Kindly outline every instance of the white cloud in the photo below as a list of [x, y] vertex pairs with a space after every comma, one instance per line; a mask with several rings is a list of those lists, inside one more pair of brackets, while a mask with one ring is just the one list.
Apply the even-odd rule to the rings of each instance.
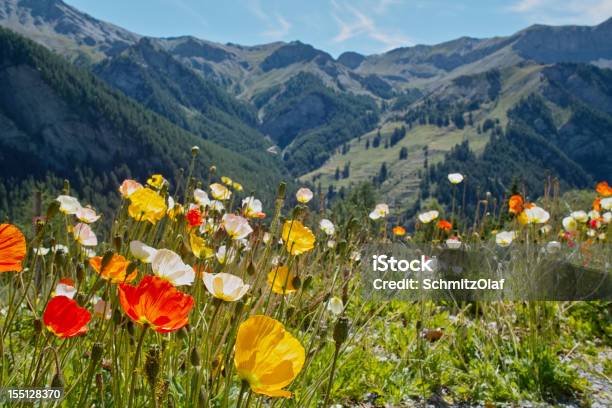
[[509, 11], [523, 15], [529, 22], [536, 22], [548, 24], [577, 24], [590, 25], [597, 24], [612, 16], [612, 0], [519, 0], [506, 9]]
[[[340, 3], [335, 0], [331, 0], [334, 9], [333, 16], [337, 23], [339, 28], [339, 32], [331, 41], [341, 43], [353, 38], [361, 36], [365, 36], [382, 44], [384, 48], [380, 51], [385, 51], [402, 46], [412, 45], [412, 41], [407, 37], [399, 33], [390, 33], [380, 29], [373, 19], [357, 8], [346, 3]], [[350, 16], [350, 18], [345, 17]]]
[[267, 28], [259, 35], [275, 39], [281, 39], [287, 36], [291, 30], [292, 25], [286, 18], [279, 13], [275, 13], [273, 18], [263, 9], [259, 0], [250, 0], [248, 3], [248, 7], [251, 13], [258, 19], [264, 23]]

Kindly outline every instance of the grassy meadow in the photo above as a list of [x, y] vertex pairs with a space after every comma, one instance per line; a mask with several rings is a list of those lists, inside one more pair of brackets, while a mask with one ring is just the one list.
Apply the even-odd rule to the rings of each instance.
[[[515, 193], [504, 204], [491, 209], [484, 196], [476, 219], [462, 220], [454, 212], [433, 206], [417, 216], [412, 227], [396, 225], [397, 209], [364, 187], [330, 208], [305, 187], [289, 198], [284, 184], [279, 185], [273, 208], [264, 208], [248, 187], [212, 171], [202, 180], [190, 172], [175, 184], [156, 174], [145, 180], [126, 180], [116, 188], [122, 204], [111, 213], [100, 214], [72, 194], [68, 181], [31, 225], [13, 225], [9, 219], [0, 222], [0, 384], [5, 388], [54, 387], [63, 389], [63, 399], [41, 402], [11, 401], [9, 406], [118, 407], [347, 407], [450, 405], [473, 406], [528, 405], [603, 406], [612, 403], [610, 380], [612, 373], [612, 322], [610, 301], [421, 302], [373, 301], [363, 290], [364, 244], [403, 242], [460, 251], [477, 242], [511, 254], [514, 267], [527, 271], [543, 252], [568, 255], [580, 266], [610, 270], [612, 187], [601, 181], [594, 190], [562, 195], [557, 191], [534, 203], [525, 202], [525, 194]], [[463, 175], [449, 175], [448, 188], [461, 189]], [[367, 154], [354, 146], [351, 160], [367, 160]], [[445, 135], [454, 143], [464, 135]]]

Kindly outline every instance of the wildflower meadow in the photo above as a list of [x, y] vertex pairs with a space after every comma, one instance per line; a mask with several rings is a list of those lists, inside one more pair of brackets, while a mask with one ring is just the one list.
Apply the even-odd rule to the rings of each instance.
[[[612, 367], [610, 298], [597, 300], [403, 301], [399, 299], [375, 300], [362, 287], [369, 284], [362, 276], [370, 261], [364, 257], [364, 247], [373, 243], [413, 244], [462, 252], [478, 244], [511, 256], [512, 267], [530, 273], [541, 254], [563, 255], [573, 267], [609, 272], [612, 189], [604, 180], [589, 191], [562, 193], [553, 180], [545, 180], [543, 197], [531, 203], [520, 185], [500, 203], [483, 195], [475, 214], [461, 214], [459, 198], [448, 211], [434, 203], [411, 220], [402, 219], [382, 198], [372, 197], [374, 205], [355, 194], [331, 209], [306, 186], [294, 192], [282, 183], [268, 206], [237, 181], [211, 171], [206, 175], [188, 174], [181, 180], [171, 180], [158, 173], [147, 180], [124, 180], [113, 194], [122, 196], [121, 205], [111, 213], [101, 213], [72, 194], [68, 180], [32, 225], [16, 225], [5, 219], [0, 225], [0, 380], [3, 390], [45, 388], [61, 389], [61, 398], [44, 400], [13, 399], [10, 406], [117, 407], [306, 407], [460, 405], [485, 406], [539, 404], [586, 406], [607, 401]], [[464, 175], [450, 173], [447, 186], [460, 198]]]

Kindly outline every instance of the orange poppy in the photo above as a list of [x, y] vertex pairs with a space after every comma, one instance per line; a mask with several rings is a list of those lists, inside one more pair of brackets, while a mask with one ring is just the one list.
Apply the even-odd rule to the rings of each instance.
[[439, 220], [437, 226], [440, 229], [446, 231], [450, 231], [452, 228], [452, 223], [446, 220]]
[[102, 269], [102, 256], [97, 256], [90, 259], [89, 263], [93, 269], [105, 279], [109, 280], [113, 283], [131, 282], [137, 277], [137, 272], [135, 269], [128, 277], [127, 272], [130, 262], [120, 255], [114, 254], [108, 264]]
[[7, 272], [11, 271], [20, 272], [23, 270], [22, 263], [26, 254], [26, 241], [24, 236], [16, 226], [9, 224], [0, 224], [0, 272]]
[[406, 231], [404, 227], [400, 226], [395, 226], [392, 230], [393, 234], [397, 236], [404, 236], [406, 233]]
[[189, 295], [179, 291], [167, 280], [155, 276], [148, 275], [143, 278], [137, 287], [127, 284], [119, 284], [119, 299], [124, 312], [136, 323], [148, 325], [159, 333], [165, 333], [175, 331], [185, 326], [188, 322], [188, 316], [194, 304], [194, 299]]
[[596, 190], [601, 196], [606, 197], [612, 196], [612, 187], [610, 186], [609, 185], [607, 181], [600, 181], [596, 186]]
[[523, 199], [521, 195], [515, 194], [510, 197], [508, 205], [509, 209], [509, 212], [515, 214], [520, 214], [523, 210], [523, 203], [524, 203]]
[[602, 208], [601, 205], [601, 199], [602, 198], [598, 197], [593, 201], [592, 205], [592, 209], [596, 211], [600, 212]]
[[91, 318], [89, 311], [79, 306], [77, 302], [65, 296], [55, 296], [48, 302], [43, 315], [43, 322], [49, 331], [59, 338], [68, 338], [84, 334], [88, 329], [87, 324]]

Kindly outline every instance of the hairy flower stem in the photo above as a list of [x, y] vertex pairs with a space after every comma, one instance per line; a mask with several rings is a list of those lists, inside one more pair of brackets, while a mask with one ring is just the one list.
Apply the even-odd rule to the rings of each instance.
[[334, 381], [334, 376], [336, 368], [337, 361], [339, 354], [340, 348], [340, 344], [336, 344], [331, 368], [329, 380], [326, 391], [325, 396], [323, 407], [327, 407], [328, 405], [329, 400], [333, 383]]
[[145, 335], [147, 330], [147, 324], [142, 329], [138, 342], [131, 370], [130, 371], [131, 375], [131, 379], [129, 388], [128, 393], [129, 397], [128, 404], [128, 408], [132, 408], [133, 398], [135, 393], [134, 386], [135, 388], [136, 371], [139, 359], [140, 354], [144, 340]]
[[[238, 398], [236, 405], [236, 408], [240, 408], [243, 398], [245, 392], [248, 387], [248, 382], [244, 380], [242, 380], [241, 386]], [[247, 400], [247, 405], [245, 406], [248, 406], [248, 402]]]

